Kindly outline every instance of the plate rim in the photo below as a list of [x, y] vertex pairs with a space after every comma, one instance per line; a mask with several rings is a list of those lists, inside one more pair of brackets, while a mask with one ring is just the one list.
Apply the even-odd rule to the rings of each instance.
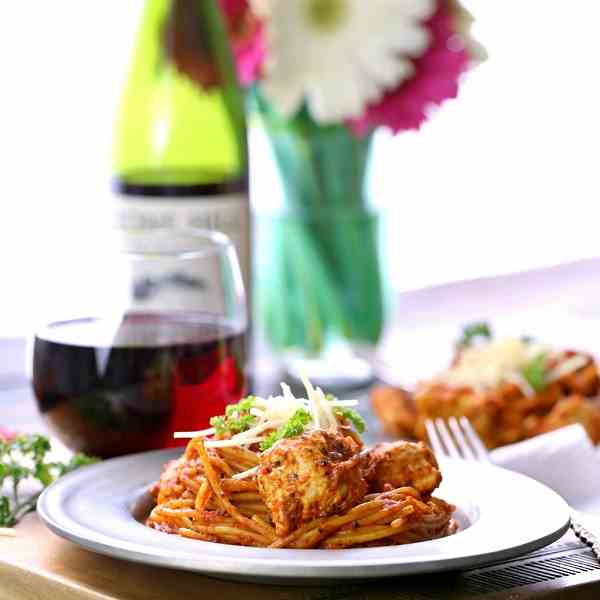
[[[56, 519], [51, 506], [75, 486], [75, 496], [81, 493], [76, 486], [78, 481], [92, 478], [98, 472], [115, 470], [115, 465], [133, 463], [142, 458], [156, 462], [159, 468], [170, 458], [181, 453], [181, 449], [169, 449], [136, 454], [108, 460], [64, 476], [43, 491], [38, 501], [38, 514], [47, 527], [57, 535], [91, 551], [129, 561], [214, 575], [248, 580], [269, 579], [274, 581], [342, 578], [352, 580], [387, 577], [473, 568], [519, 556], [546, 546], [562, 537], [570, 526], [570, 513], [567, 503], [555, 492], [543, 484], [528, 477], [497, 466], [471, 463], [465, 468], [466, 461], [448, 461], [444, 466], [460, 464], [460, 469], [470, 468], [498, 470], [517, 480], [525, 480], [553, 499], [562, 514], [546, 534], [509, 547], [474, 553], [470, 548], [462, 554], [445, 556], [434, 553], [413, 557], [394, 556], [393, 550], [413, 546], [389, 546], [390, 556], [379, 557], [369, 556], [383, 547], [343, 550], [316, 550], [250, 548], [177, 538], [190, 544], [189, 549], [182, 551], [169, 548], [162, 550], [159, 544], [146, 545], [119, 536], [117, 526], [112, 537], [79, 523], [63, 509], [64, 519]], [[454, 545], [478, 527], [479, 518], [468, 528], [452, 536], [414, 544], [423, 548], [424, 544], [439, 546]], [[206, 557], [212, 547], [221, 550], [219, 555], [231, 550], [231, 556]], [[144, 486], [140, 485], [129, 493], [128, 498], [131, 502], [135, 493], [140, 494]], [[336, 553], [337, 558], [326, 558], [322, 553]], [[238, 552], [242, 547], [246, 556], [235, 556], [234, 550]], [[126, 504], [125, 509], [131, 520], [135, 521]], [[285, 557], [268, 555], [283, 552], [287, 553]], [[207, 558], [210, 564], [202, 564], [202, 560]], [[147, 529], [157, 535], [168, 535]], [[143, 529], [143, 524], [136, 522]]]

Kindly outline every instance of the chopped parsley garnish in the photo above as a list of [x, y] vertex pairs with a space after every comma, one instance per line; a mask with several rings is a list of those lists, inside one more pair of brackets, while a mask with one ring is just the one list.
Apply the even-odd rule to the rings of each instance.
[[528, 362], [521, 371], [521, 373], [525, 379], [535, 392], [540, 392], [545, 388], [546, 384], [545, 378], [547, 357], [545, 353], [540, 353]]
[[470, 347], [477, 338], [483, 338], [490, 340], [494, 337], [490, 326], [487, 322], [476, 322], [465, 326], [463, 329], [462, 336], [457, 343], [458, 349]]
[[237, 413], [245, 413], [249, 412], [251, 408], [255, 407], [256, 400], [255, 396], [248, 396], [240, 401], [238, 404], [230, 405], [226, 407], [226, 411], [225, 413], [226, 417], [231, 417]]
[[13, 527], [28, 513], [34, 510], [41, 490], [22, 499], [19, 492], [20, 484], [26, 480], [39, 482], [43, 489], [49, 485], [59, 477], [76, 469], [96, 462], [97, 460], [82, 454], [76, 454], [67, 462], [51, 462], [47, 460], [47, 455], [51, 448], [49, 440], [45, 436], [39, 435], [20, 435], [9, 439], [0, 435], [0, 489], [5, 485], [12, 490], [12, 495], [0, 495], [0, 527]]
[[278, 440], [298, 437], [303, 433], [307, 425], [312, 422], [312, 417], [308, 411], [300, 407], [289, 420], [277, 429], [269, 434], [260, 444], [261, 451], [269, 450]]
[[212, 417], [210, 420], [210, 425], [214, 428], [217, 435], [220, 436], [224, 435], [227, 431], [225, 417]]
[[[363, 433], [367, 427], [362, 416], [354, 409], [346, 407], [334, 407], [333, 411], [336, 416], [351, 422], [358, 433]], [[331, 402], [338, 399], [333, 394], [326, 394], [326, 399]]]
[[256, 424], [257, 419], [254, 415], [250, 414], [250, 410], [255, 406], [256, 400], [254, 396], [248, 396], [237, 404], [226, 406], [225, 415], [211, 418], [210, 423], [215, 429], [217, 436], [224, 436], [228, 434], [233, 435], [247, 430]]
[[362, 416], [355, 410], [351, 408], [345, 407], [334, 407], [333, 411], [335, 415], [344, 419], [352, 423], [352, 424], [358, 433], [362, 433], [366, 430], [366, 425], [364, 420]]
[[[295, 438], [301, 435], [314, 424], [309, 401], [298, 401], [303, 403], [290, 408], [289, 417], [284, 422], [278, 409], [276, 418], [270, 416], [268, 401], [261, 400], [251, 396], [236, 404], [227, 407], [224, 415], [212, 418], [210, 422], [215, 431], [217, 437], [229, 439], [232, 445], [248, 443], [250, 437], [238, 436], [256, 426], [261, 425], [257, 433], [269, 432], [262, 437], [259, 445], [261, 451], [269, 450], [278, 440]], [[335, 397], [327, 394], [326, 399], [333, 404], [327, 412], [324, 427], [335, 427], [341, 422], [351, 423], [358, 432], [362, 433], [365, 429], [365, 422], [358, 412], [346, 406], [339, 406], [339, 404], [356, 404], [356, 402], [339, 403]], [[256, 417], [251, 411], [257, 405], [261, 408]], [[208, 440], [207, 447], [211, 447], [212, 440]], [[215, 441], [221, 444], [220, 439]], [[318, 389], [319, 394], [323, 393]], [[265, 410], [265, 401], [267, 405]]]

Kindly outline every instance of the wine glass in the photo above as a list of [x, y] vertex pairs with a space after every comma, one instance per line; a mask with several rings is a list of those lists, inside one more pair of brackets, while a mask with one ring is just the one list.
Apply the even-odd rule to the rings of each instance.
[[233, 244], [222, 233], [185, 229], [129, 233], [119, 238], [116, 252], [98, 254], [85, 271], [93, 274], [71, 294], [61, 288], [60, 302], [48, 303], [53, 313], [35, 333], [31, 350], [31, 372], [33, 388], [39, 409], [52, 432], [70, 449], [101, 457], [107, 457], [182, 444], [172, 436], [175, 431], [207, 428], [211, 416], [224, 413], [225, 405], [239, 401], [245, 392], [245, 377], [247, 312], [241, 271]]

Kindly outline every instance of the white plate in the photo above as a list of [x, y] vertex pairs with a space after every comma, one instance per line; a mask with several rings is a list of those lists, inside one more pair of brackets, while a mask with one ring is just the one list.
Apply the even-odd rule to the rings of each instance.
[[89, 550], [123, 559], [165, 567], [183, 569], [229, 579], [287, 583], [311, 580], [366, 579], [471, 568], [520, 555], [552, 543], [564, 534], [570, 524], [567, 504], [553, 491], [529, 478], [492, 466], [450, 460], [443, 465], [444, 482], [436, 495], [456, 504], [460, 532], [444, 539], [399, 546], [341, 550], [294, 550], [249, 548], [192, 540], [159, 532], [146, 527], [133, 518], [132, 509], [147, 493], [148, 485], [156, 480], [165, 462], [181, 453], [169, 450], [140, 454], [111, 460], [77, 471], [62, 478], [45, 491], [38, 502], [38, 512], [45, 523], [57, 534]]

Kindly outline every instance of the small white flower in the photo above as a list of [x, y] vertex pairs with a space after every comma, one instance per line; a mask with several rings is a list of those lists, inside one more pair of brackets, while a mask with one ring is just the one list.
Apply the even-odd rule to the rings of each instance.
[[368, 103], [379, 101], [386, 91], [395, 88], [412, 75], [414, 70], [412, 59], [422, 56], [431, 41], [424, 23], [433, 13], [436, 7], [435, 0], [251, 0], [254, 11], [266, 20], [269, 58], [263, 83], [263, 90], [267, 97], [282, 114], [289, 117], [295, 114], [305, 101], [313, 118], [320, 123], [335, 123], [362, 115]]

